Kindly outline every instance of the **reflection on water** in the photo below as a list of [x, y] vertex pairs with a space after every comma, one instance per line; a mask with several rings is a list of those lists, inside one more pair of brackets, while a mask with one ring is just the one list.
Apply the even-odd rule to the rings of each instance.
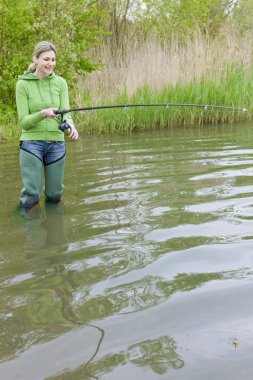
[[112, 371], [117, 367], [123, 366], [129, 363], [145, 369], [149, 372], [150, 371], [159, 376], [164, 375], [171, 369], [180, 369], [184, 366], [184, 362], [176, 352], [177, 346], [175, 340], [167, 336], [162, 336], [162, 337], [137, 343], [128, 347], [126, 351], [121, 351], [114, 354], [109, 354], [96, 361], [89, 366], [85, 365], [80, 367], [74, 371], [66, 371], [65, 374], [61, 374], [50, 379], [58, 380], [63, 379], [84, 379], [93, 378], [98, 379], [106, 372]]
[[[2, 143], [0, 155], [1, 198], [6, 201], [0, 204], [0, 289], [1, 293], [0, 316], [0, 378], [11, 380], [68, 379], [163, 379], [212, 380], [216, 378], [250, 380], [253, 342], [252, 314], [253, 252], [252, 228], [253, 210], [253, 170], [252, 125], [246, 124], [231, 127], [227, 126], [171, 130], [117, 137], [88, 137], [68, 146], [64, 201], [56, 205], [43, 201], [28, 213], [16, 208], [20, 187], [17, 159], [19, 150]], [[233, 343], [236, 339], [236, 351]]]
[[64, 205], [62, 201], [58, 203], [45, 202], [43, 209], [39, 203], [31, 209], [17, 206], [16, 211], [16, 215], [20, 217], [20, 221], [22, 232], [25, 238], [23, 245], [24, 250], [34, 252], [41, 250], [47, 250], [53, 247], [63, 246], [66, 241], [66, 230], [64, 212]]

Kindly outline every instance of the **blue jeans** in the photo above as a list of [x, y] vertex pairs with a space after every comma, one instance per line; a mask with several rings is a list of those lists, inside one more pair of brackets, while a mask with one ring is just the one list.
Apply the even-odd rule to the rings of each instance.
[[22, 141], [20, 144], [20, 148], [34, 155], [41, 160], [44, 164], [44, 165], [48, 165], [55, 162], [60, 159], [66, 154], [65, 143], [61, 141], [50, 142], [42, 141], [37, 141], [29, 140], [27, 141]]
[[42, 190], [42, 179], [43, 169], [44, 167], [45, 187], [45, 195], [47, 200], [55, 202], [60, 201], [64, 188], [63, 184], [65, 157], [66, 155], [65, 142], [60, 142], [33, 141], [29, 140], [20, 142], [20, 168], [23, 185], [23, 187], [21, 191], [20, 200], [21, 205], [27, 207], [31, 207], [38, 203], [39, 201]]

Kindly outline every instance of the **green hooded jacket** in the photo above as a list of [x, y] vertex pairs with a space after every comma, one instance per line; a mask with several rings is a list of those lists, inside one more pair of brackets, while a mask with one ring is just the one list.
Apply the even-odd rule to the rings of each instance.
[[[16, 100], [19, 123], [22, 129], [20, 141], [29, 140], [60, 141], [64, 141], [64, 133], [59, 128], [59, 118], [51, 119], [43, 115], [41, 111], [47, 108], [66, 109], [70, 108], [69, 106], [68, 87], [66, 81], [61, 77], [56, 75], [54, 72], [48, 76], [42, 79], [40, 79], [29, 71], [28, 73], [21, 75], [16, 85]], [[66, 114], [64, 119], [71, 124], [73, 124], [73, 122], [70, 114]]]

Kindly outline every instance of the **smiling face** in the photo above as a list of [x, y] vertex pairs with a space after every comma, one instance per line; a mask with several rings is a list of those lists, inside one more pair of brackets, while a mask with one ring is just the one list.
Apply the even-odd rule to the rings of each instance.
[[54, 51], [53, 50], [49, 50], [40, 54], [38, 58], [36, 57], [34, 57], [34, 61], [36, 65], [36, 70], [34, 74], [40, 78], [41, 79], [51, 74], [55, 66], [56, 62], [56, 56]]

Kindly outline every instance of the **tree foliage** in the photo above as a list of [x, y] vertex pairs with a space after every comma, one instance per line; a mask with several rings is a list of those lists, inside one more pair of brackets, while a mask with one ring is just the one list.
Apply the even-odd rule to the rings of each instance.
[[237, 6], [234, 11], [233, 19], [232, 21], [236, 28], [241, 34], [250, 33], [252, 34], [253, 28], [253, 1], [251, 0], [242, 0], [238, 2]]
[[142, 6], [139, 6], [137, 13], [138, 19], [145, 19], [146, 27], [158, 36], [165, 36], [167, 37], [172, 35], [182, 40], [185, 36], [190, 35], [197, 29], [201, 32], [211, 35], [216, 35], [219, 31], [220, 27], [233, 11], [239, 1], [233, 0], [159, 0], [145, 0], [141, 1]]
[[105, 11], [100, 21], [104, 28], [109, 31], [109, 38], [106, 39], [107, 47], [111, 49], [114, 57], [123, 52], [124, 54], [124, 45], [132, 42], [139, 38], [140, 44], [147, 36], [152, 36], [161, 40], [168, 41], [172, 36], [183, 43], [187, 37], [196, 35], [196, 31], [214, 37], [218, 35], [225, 24], [233, 18], [234, 12], [240, 3], [252, 3], [252, 0], [153, 0], [96, 0], [97, 8]]

